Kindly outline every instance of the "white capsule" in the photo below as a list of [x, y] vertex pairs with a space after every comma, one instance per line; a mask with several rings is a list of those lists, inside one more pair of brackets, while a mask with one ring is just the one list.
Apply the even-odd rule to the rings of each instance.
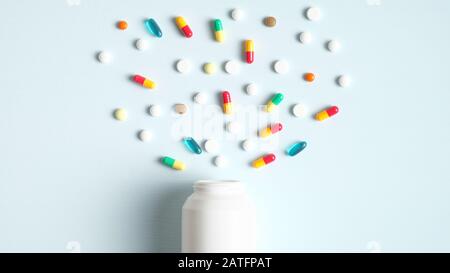
[[202, 92], [197, 92], [199, 93], [196, 93], [194, 97], [194, 101], [199, 104], [205, 104], [207, 101], [208, 97], [206, 93]]
[[231, 60], [226, 62], [224, 68], [226, 73], [231, 74], [237, 74], [239, 72], [240, 68], [240, 66], [238, 62], [234, 60]]
[[309, 32], [301, 32], [299, 35], [299, 41], [303, 44], [309, 44], [312, 40], [312, 34]]
[[227, 158], [223, 156], [219, 155], [214, 158], [214, 163], [217, 167], [222, 168], [227, 167], [229, 162]]
[[111, 63], [112, 61], [112, 57], [111, 53], [110, 53], [106, 51], [101, 51], [98, 55], [97, 57], [100, 63], [107, 64]]
[[302, 104], [295, 104], [292, 109], [292, 113], [295, 117], [299, 117], [303, 118], [307, 116], [308, 112], [308, 110], [306, 106]]
[[237, 8], [233, 9], [230, 13], [231, 18], [236, 21], [238, 21], [242, 19], [244, 15], [244, 12], [240, 9]]
[[140, 131], [138, 136], [141, 141], [146, 142], [151, 140], [152, 138], [152, 133], [150, 131], [146, 130], [142, 130]]
[[238, 134], [240, 132], [241, 128], [240, 123], [236, 121], [232, 121], [228, 122], [228, 123], [226, 127], [227, 131], [232, 134]]
[[146, 39], [137, 39], [135, 43], [135, 46], [138, 50], [143, 51], [147, 50], [149, 47], [149, 41]]
[[149, 108], [149, 114], [154, 117], [157, 117], [161, 116], [162, 112], [161, 106], [159, 105], [151, 105]]
[[349, 76], [345, 75], [342, 75], [338, 77], [337, 80], [338, 85], [342, 87], [347, 87], [351, 84], [351, 80]]
[[335, 40], [331, 40], [327, 42], [327, 48], [330, 52], [334, 52], [338, 51], [341, 47], [341, 43], [340, 45], [339, 41]]
[[245, 89], [247, 94], [252, 96], [257, 94], [258, 89], [256, 84], [252, 83], [249, 84], [248, 83]]
[[182, 59], [180, 60], [178, 60], [176, 64], [176, 68], [179, 73], [187, 73], [189, 72], [191, 68], [191, 64], [188, 60]]
[[289, 64], [284, 60], [279, 60], [274, 63], [274, 67], [273, 67], [275, 72], [279, 74], [284, 74], [288, 72], [289, 70]]
[[220, 149], [220, 145], [217, 141], [213, 139], [208, 139], [210, 140], [205, 141], [204, 146], [205, 151], [209, 153], [217, 153]]
[[316, 7], [309, 7], [306, 11], [306, 18], [311, 21], [316, 21], [320, 19], [321, 15], [321, 14], [320, 10]]
[[254, 141], [250, 139], [247, 139], [242, 142], [242, 146], [243, 150], [247, 151], [251, 151], [255, 150], [256, 146], [255, 141]]

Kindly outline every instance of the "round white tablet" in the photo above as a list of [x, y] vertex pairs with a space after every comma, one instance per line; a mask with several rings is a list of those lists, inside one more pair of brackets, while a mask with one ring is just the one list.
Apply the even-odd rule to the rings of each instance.
[[187, 73], [189, 72], [191, 68], [191, 64], [188, 60], [182, 59], [180, 60], [178, 60], [176, 64], [176, 68], [179, 73]]
[[308, 44], [309, 43], [312, 41], [312, 34], [309, 32], [301, 32], [299, 35], [299, 41], [304, 44]]
[[149, 48], [149, 44], [150, 45], [148, 40], [146, 39], [137, 39], [135, 43], [135, 46], [138, 50], [143, 51], [147, 50]]
[[334, 52], [338, 51], [341, 47], [341, 43], [340, 45], [339, 41], [335, 40], [331, 40], [327, 42], [327, 48], [330, 52]]
[[295, 117], [299, 117], [304, 118], [308, 114], [308, 110], [306, 106], [302, 104], [296, 104], [292, 109], [292, 113]]
[[159, 105], [151, 105], [149, 108], [149, 114], [154, 117], [157, 117], [161, 116], [162, 112], [161, 106]]
[[227, 167], [227, 166], [229, 162], [227, 158], [223, 156], [219, 155], [214, 158], [214, 163], [217, 167], [222, 168]]
[[289, 64], [284, 60], [279, 60], [274, 63], [274, 69], [276, 73], [280, 74], [284, 74], [288, 72], [289, 70]]
[[218, 142], [217, 141], [213, 139], [210, 139], [205, 141], [204, 146], [205, 151], [209, 153], [216, 153], [220, 150], [220, 146]]
[[108, 64], [111, 63], [112, 59], [112, 57], [111, 53], [110, 53], [106, 51], [101, 51], [98, 55], [97, 57], [99, 61], [100, 62], [104, 64]]
[[257, 85], [253, 83], [251, 83], [247, 85], [245, 89], [247, 94], [253, 96], [251, 95], [256, 95], [258, 90], [257, 89]]
[[150, 141], [152, 137], [152, 133], [150, 131], [146, 130], [141, 130], [138, 135], [140, 140], [144, 142]]
[[348, 87], [350, 85], [351, 81], [350, 77], [346, 75], [342, 75], [337, 78], [337, 84], [338, 82], [339, 86], [344, 87]]
[[202, 92], [197, 92], [199, 93], [196, 93], [194, 97], [194, 101], [199, 104], [205, 104], [207, 102], [207, 98], [208, 98], [206, 93]]
[[239, 63], [235, 60], [231, 60], [226, 62], [224, 67], [225, 71], [229, 74], [235, 74], [239, 72], [240, 68], [240, 67]]
[[240, 132], [241, 128], [240, 124], [238, 123], [240, 122], [235, 121], [232, 121], [228, 122], [228, 123], [226, 127], [227, 131], [232, 134], [238, 134]]
[[251, 151], [255, 150], [256, 146], [255, 142], [254, 141], [250, 139], [247, 139], [242, 142], [242, 148], [246, 151]]
[[309, 7], [306, 11], [306, 18], [311, 21], [316, 21], [320, 19], [321, 15], [321, 14], [320, 10], [316, 7]]
[[244, 15], [244, 12], [240, 9], [237, 8], [233, 9], [230, 13], [231, 18], [236, 21], [238, 21], [242, 19]]

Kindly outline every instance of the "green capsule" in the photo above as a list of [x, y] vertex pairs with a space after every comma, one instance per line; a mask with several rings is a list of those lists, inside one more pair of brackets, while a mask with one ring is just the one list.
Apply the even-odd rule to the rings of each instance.
[[163, 157], [161, 160], [163, 164], [172, 168], [173, 169], [180, 170], [184, 170], [186, 167], [184, 163], [182, 162], [166, 156], [167, 157]]
[[223, 28], [222, 23], [220, 19], [215, 19], [214, 22], [214, 29], [215, 31], [219, 31], [223, 30]]
[[282, 93], [278, 93], [275, 95], [274, 96], [271, 101], [272, 101], [272, 103], [276, 105], [280, 104], [283, 99], [284, 99], [284, 95]]
[[266, 111], [268, 112], [272, 112], [281, 102], [284, 98], [284, 95], [281, 93], [276, 93], [272, 98], [266, 105]]

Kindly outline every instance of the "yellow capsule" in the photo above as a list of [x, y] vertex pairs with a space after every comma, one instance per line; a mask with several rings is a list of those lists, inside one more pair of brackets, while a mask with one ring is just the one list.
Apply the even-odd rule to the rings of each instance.
[[268, 154], [266, 155], [261, 157], [252, 162], [252, 166], [255, 168], [259, 168], [271, 163], [272, 162], [276, 159], [275, 155], [273, 154]]
[[216, 32], [215, 33], [215, 37], [216, 41], [221, 42], [225, 41], [224, 40], [224, 35], [223, 31], [218, 31]]
[[322, 111], [316, 114], [316, 120], [321, 121], [322, 121], [328, 118], [329, 117], [326, 111]]
[[275, 109], [276, 105], [275, 104], [274, 105], [271, 101], [267, 103], [265, 109], [266, 112], [271, 112]]
[[175, 18], [176, 23], [177, 25], [180, 29], [186, 26], [187, 24], [185, 20], [182, 16], [179, 16]]
[[333, 116], [339, 112], [339, 108], [336, 106], [332, 106], [327, 109], [320, 112], [316, 114], [315, 118], [319, 121], [324, 121], [322, 120], [328, 119], [328, 118]]
[[260, 131], [259, 136], [260, 134], [260, 137], [264, 138], [269, 136], [273, 133], [272, 132], [270, 127], [267, 127], [261, 130]]

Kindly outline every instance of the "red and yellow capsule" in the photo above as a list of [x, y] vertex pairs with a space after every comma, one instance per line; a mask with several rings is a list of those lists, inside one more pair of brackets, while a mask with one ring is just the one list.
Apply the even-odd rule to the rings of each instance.
[[249, 64], [253, 63], [254, 59], [254, 44], [253, 40], [246, 40], [244, 43], [245, 50], [245, 54], [246, 62]]
[[190, 28], [187, 24], [185, 20], [182, 16], [179, 16], [175, 18], [175, 21], [177, 25], [180, 30], [184, 35], [184, 36], [188, 38], [192, 37], [193, 34], [191, 29]]
[[270, 154], [265, 155], [259, 158], [252, 162], [252, 166], [255, 168], [259, 168], [264, 166], [274, 161], [276, 158], [274, 154], [270, 153]]
[[231, 114], [232, 112], [232, 105], [230, 93], [228, 91], [224, 91], [222, 92], [223, 104], [223, 112], [226, 114]]
[[259, 135], [260, 137], [265, 138], [282, 130], [283, 127], [281, 123], [276, 123], [272, 125], [262, 129], [261, 131], [260, 129]]
[[156, 83], [151, 80], [140, 75], [136, 75], [133, 77], [133, 81], [145, 87], [145, 88], [154, 89], [156, 87]]
[[333, 106], [329, 108], [320, 112], [315, 115], [316, 120], [321, 121], [322, 121], [329, 118], [333, 116], [339, 112], [339, 108], [337, 106]]

